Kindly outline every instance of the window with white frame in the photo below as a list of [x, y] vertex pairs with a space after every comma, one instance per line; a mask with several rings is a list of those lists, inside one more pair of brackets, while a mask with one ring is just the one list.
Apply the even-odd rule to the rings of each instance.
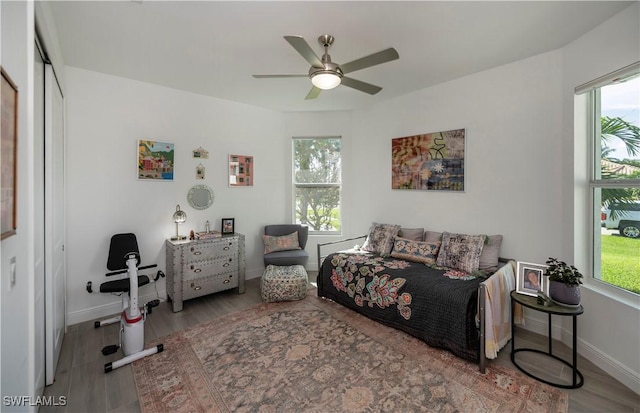
[[308, 225], [310, 233], [341, 233], [341, 137], [294, 137], [293, 142], [293, 158], [294, 220], [296, 224]]
[[592, 272], [594, 279], [636, 294], [640, 294], [640, 61], [625, 68], [577, 88], [576, 93], [589, 93], [589, 125], [592, 160], [589, 187], [593, 202], [593, 265]]

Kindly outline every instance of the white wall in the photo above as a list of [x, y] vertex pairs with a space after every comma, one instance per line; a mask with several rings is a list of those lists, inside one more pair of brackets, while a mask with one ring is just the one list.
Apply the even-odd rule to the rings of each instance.
[[[32, 2], [0, 2], [1, 16], [1, 65], [18, 87], [19, 97], [18, 117], [17, 180], [17, 234], [1, 241], [1, 280], [0, 284], [1, 306], [1, 354], [0, 358], [2, 381], [1, 395], [35, 396], [34, 349], [35, 338], [34, 289], [34, 273], [33, 192], [34, 188], [33, 141], [33, 69], [34, 15]], [[16, 283], [10, 288], [10, 259], [15, 256], [16, 268]], [[17, 407], [7, 407], [3, 406], [2, 411], [33, 410], [27, 406]]]
[[[289, 172], [286, 154], [289, 150], [289, 140], [283, 135], [282, 114], [271, 111], [71, 67], [66, 67], [68, 224], [67, 265], [68, 309], [70, 324], [119, 311], [119, 299], [107, 294], [89, 294], [85, 291], [86, 281], [92, 281], [96, 291], [104, 279], [110, 236], [122, 232], [134, 232], [137, 236], [143, 263], [157, 263], [165, 271], [165, 240], [175, 234], [175, 225], [171, 219], [177, 203], [187, 213], [187, 222], [179, 227], [181, 234], [203, 230], [206, 220], [219, 230], [221, 217], [235, 217], [235, 230], [246, 235], [247, 277], [259, 276], [262, 271], [262, 242], [258, 230], [266, 223], [284, 221], [286, 208], [286, 187], [281, 184]], [[175, 143], [175, 177], [173, 182], [137, 181], [137, 139], [149, 139]], [[228, 153], [254, 155], [255, 186], [247, 188], [229, 188], [227, 184]], [[187, 194], [190, 187], [197, 184], [206, 184], [215, 191], [215, 203], [208, 209], [199, 212], [188, 205]], [[210, 159], [193, 159], [192, 151], [200, 147], [209, 151]], [[195, 179], [195, 167], [201, 163], [206, 167], [205, 181]], [[164, 298], [165, 279], [156, 286]], [[147, 287], [142, 293], [156, 294], [154, 289]]]
[[[590, 197], [585, 184], [588, 180], [587, 137], [583, 125], [577, 123], [574, 130], [573, 112], [585, 112], [586, 101], [583, 95], [574, 105], [574, 87], [640, 60], [640, 5], [636, 3], [563, 48], [563, 105], [564, 115], [562, 143], [565, 163], [562, 173], [563, 222], [565, 255], [572, 258], [578, 268], [585, 269], [586, 282], [582, 289], [585, 312], [579, 319], [580, 353], [640, 394], [640, 299], [637, 295], [628, 294], [602, 283], [590, 281]], [[574, 192], [574, 181], [584, 184]]]

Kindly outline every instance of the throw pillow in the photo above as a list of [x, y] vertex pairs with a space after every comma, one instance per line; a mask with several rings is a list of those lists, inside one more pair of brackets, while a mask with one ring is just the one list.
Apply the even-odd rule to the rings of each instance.
[[396, 238], [394, 244], [393, 250], [391, 254], [391, 257], [403, 259], [409, 261], [432, 264], [435, 263], [438, 255], [438, 251], [440, 247], [440, 241], [433, 242], [415, 241], [410, 239], [400, 238]]
[[398, 233], [398, 237], [399, 237], [416, 241], [421, 241], [423, 240], [424, 230], [423, 228], [406, 228], [402, 227]]
[[301, 249], [299, 245], [298, 234], [297, 230], [291, 234], [286, 235], [282, 236], [275, 236], [263, 235], [264, 249], [264, 254], [279, 251], [293, 250], [297, 250]]
[[441, 232], [429, 231], [425, 231], [424, 237], [424, 241], [434, 242], [435, 241], [442, 241], [442, 234]]
[[441, 246], [436, 263], [440, 266], [457, 269], [471, 274], [479, 268], [480, 257], [486, 237], [485, 235], [475, 235], [459, 234], [444, 232]]
[[485, 243], [482, 250], [479, 263], [479, 269], [483, 271], [492, 273], [498, 270], [499, 264], [499, 256], [501, 244], [503, 239], [503, 235], [492, 235], [486, 237]]
[[400, 225], [384, 224], [380, 224], [374, 222], [371, 227], [367, 238], [362, 246], [362, 250], [377, 253], [383, 255], [389, 255], [393, 247], [394, 240], [397, 235], [400, 228]]

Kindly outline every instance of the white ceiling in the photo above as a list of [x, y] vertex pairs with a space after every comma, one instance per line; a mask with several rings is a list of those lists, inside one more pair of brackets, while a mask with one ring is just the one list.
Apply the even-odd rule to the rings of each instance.
[[[435, 2], [431, 1], [396, 2], [358, 1], [351, 2], [207, 1], [145, 1], [141, 2], [123, 1], [96, 2], [92, 1], [50, 2], [65, 64], [73, 66], [220, 98], [283, 111], [345, 110], [359, 108], [469, 74], [562, 47], [628, 6], [632, 2], [594, 1]], [[329, 52], [334, 62], [344, 63], [393, 46], [401, 56], [398, 60], [350, 73], [350, 77], [380, 86], [384, 90], [372, 96], [344, 86], [322, 92], [317, 100], [304, 100], [311, 86], [308, 78], [270, 79], [254, 79], [251, 74], [306, 73], [310, 65], [283, 39], [283, 35], [302, 35], [320, 57], [323, 52], [316, 39], [323, 34], [332, 34], [336, 40]]]

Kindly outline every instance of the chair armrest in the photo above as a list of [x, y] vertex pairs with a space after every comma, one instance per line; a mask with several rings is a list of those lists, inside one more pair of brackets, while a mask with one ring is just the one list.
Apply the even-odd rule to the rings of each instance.
[[360, 239], [366, 239], [367, 235], [364, 235], [356, 237], [323, 243], [317, 244], [318, 271], [320, 271], [322, 263], [328, 254], [325, 252], [323, 256], [322, 254], [323, 253], [322, 249], [328, 246], [333, 245], [344, 243]]

